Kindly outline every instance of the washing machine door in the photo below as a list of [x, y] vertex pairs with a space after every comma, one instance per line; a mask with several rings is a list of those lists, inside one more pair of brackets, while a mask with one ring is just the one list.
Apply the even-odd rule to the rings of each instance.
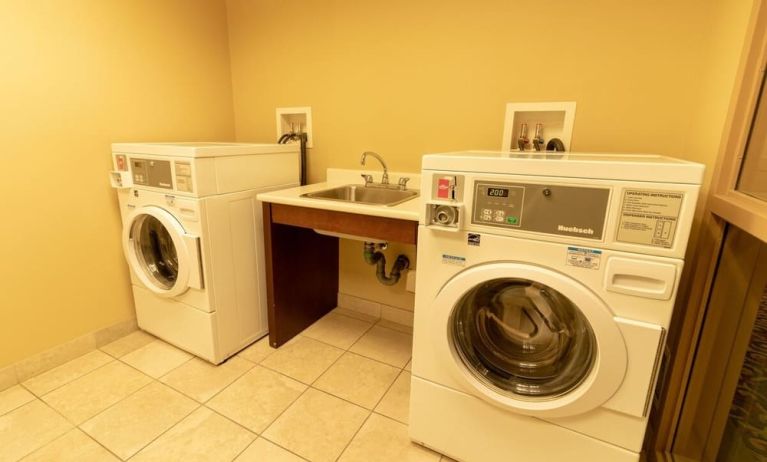
[[616, 392], [625, 376], [627, 364], [627, 349], [620, 330], [607, 306], [589, 289], [568, 276], [537, 265], [508, 262], [488, 264], [471, 268], [457, 275], [442, 288], [431, 307], [438, 328], [443, 331], [436, 336], [438, 349], [455, 376], [467, 390], [494, 404], [520, 413], [545, 417], [559, 417], [579, 414], [600, 406]]
[[199, 238], [186, 233], [180, 222], [169, 212], [159, 207], [147, 206], [135, 210], [125, 218], [123, 230], [123, 249], [129, 265], [134, 273], [146, 288], [161, 296], [172, 297], [180, 294], [192, 287], [201, 288], [199, 252]]

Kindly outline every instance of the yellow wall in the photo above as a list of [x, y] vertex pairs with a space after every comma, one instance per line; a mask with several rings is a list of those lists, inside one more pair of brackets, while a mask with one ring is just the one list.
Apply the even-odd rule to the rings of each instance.
[[[262, 141], [275, 137], [274, 110], [277, 106], [312, 105], [315, 147], [310, 154], [310, 180], [322, 181], [326, 167], [356, 167], [360, 151], [375, 150], [383, 154], [394, 171], [418, 170], [422, 153], [471, 148], [494, 149], [500, 146], [505, 102], [575, 100], [578, 105], [572, 149], [583, 151], [658, 152], [713, 164], [738, 54], [748, 0], [651, 2], [644, 3], [550, 0], [535, 2], [489, 0], [479, 3], [451, 0], [408, 1], [334, 0], [315, 2], [292, 0], [35, 1], [5, 0], [0, 4], [0, 147], [0, 329], [0, 367], [73, 338], [134, 316], [128, 278], [120, 249], [118, 205], [106, 179], [111, 141], [208, 140], [232, 138]], [[342, 244], [341, 291], [401, 306], [412, 307], [412, 297], [395, 289], [375, 285], [372, 268], [361, 263], [359, 243]], [[412, 247], [390, 249], [390, 261], [400, 249], [412, 256]]]
[[[239, 140], [254, 140], [274, 136], [274, 107], [311, 105], [313, 112], [314, 148], [310, 153], [310, 180], [321, 181], [328, 166], [354, 168], [362, 150], [381, 152], [393, 170], [418, 171], [423, 153], [465, 149], [499, 149], [501, 144], [505, 102], [577, 101], [573, 151], [651, 152], [700, 161], [713, 166], [750, 0], [618, 2], [555, 0], [531, 2], [500, 0], [470, 2], [455, 0], [392, 1], [340, 0], [313, 2], [294, 0], [227, 0], [236, 128]], [[367, 284], [375, 284], [372, 269], [359, 276], [361, 244], [345, 243], [341, 249], [342, 268], [341, 291], [402, 305], [402, 290], [377, 287], [371, 295]]]
[[133, 317], [129, 280], [120, 247], [120, 220], [114, 191], [108, 186], [107, 171], [111, 168], [110, 143], [115, 141], [232, 139], [233, 119], [225, 5], [217, 0], [146, 0], [114, 1], [92, 0], [46, 1], [2, 0], [0, 8], [0, 182], [0, 367], [78, 336]]

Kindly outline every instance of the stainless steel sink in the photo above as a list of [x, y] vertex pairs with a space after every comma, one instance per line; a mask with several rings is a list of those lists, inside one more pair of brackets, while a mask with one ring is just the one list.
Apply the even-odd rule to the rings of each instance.
[[304, 194], [301, 197], [359, 203], [376, 205], [393, 206], [414, 198], [418, 197], [419, 193], [417, 190], [403, 190], [392, 188], [372, 187], [361, 185], [346, 185], [338, 187]]

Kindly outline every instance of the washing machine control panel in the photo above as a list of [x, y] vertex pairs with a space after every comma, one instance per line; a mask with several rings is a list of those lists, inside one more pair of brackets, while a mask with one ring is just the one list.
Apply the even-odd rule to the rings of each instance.
[[486, 181], [476, 180], [474, 184], [471, 220], [472, 224], [496, 227], [599, 240], [603, 237], [610, 195], [610, 187], [586, 187], [566, 185]]
[[521, 217], [525, 192], [525, 186], [504, 183], [475, 182], [475, 202], [473, 222], [479, 224], [490, 224], [513, 227], [517, 228], [521, 226]]
[[170, 161], [164, 160], [147, 159], [135, 158], [131, 158], [131, 168], [134, 184], [139, 185], [155, 187], [167, 189], [172, 189], [171, 170], [171, 165]]

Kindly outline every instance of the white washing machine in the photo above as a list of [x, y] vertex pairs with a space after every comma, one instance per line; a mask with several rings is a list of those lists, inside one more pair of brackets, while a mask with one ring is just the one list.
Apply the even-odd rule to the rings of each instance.
[[411, 399], [410, 438], [458, 460], [471, 462], [546, 461], [630, 462], [639, 460], [652, 398], [704, 169], [702, 165], [660, 156], [568, 154], [525, 155], [487, 152], [464, 152], [424, 156], [422, 176], [423, 211], [419, 231]]
[[142, 329], [216, 365], [268, 332], [261, 202], [256, 200], [257, 193], [298, 185], [299, 154], [297, 145], [226, 143], [119, 143], [112, 145], [114, 169], [111, 173], [112, 184], [117, 188], [123, 225], [122, 244], [130, 270], [138, 325]]

